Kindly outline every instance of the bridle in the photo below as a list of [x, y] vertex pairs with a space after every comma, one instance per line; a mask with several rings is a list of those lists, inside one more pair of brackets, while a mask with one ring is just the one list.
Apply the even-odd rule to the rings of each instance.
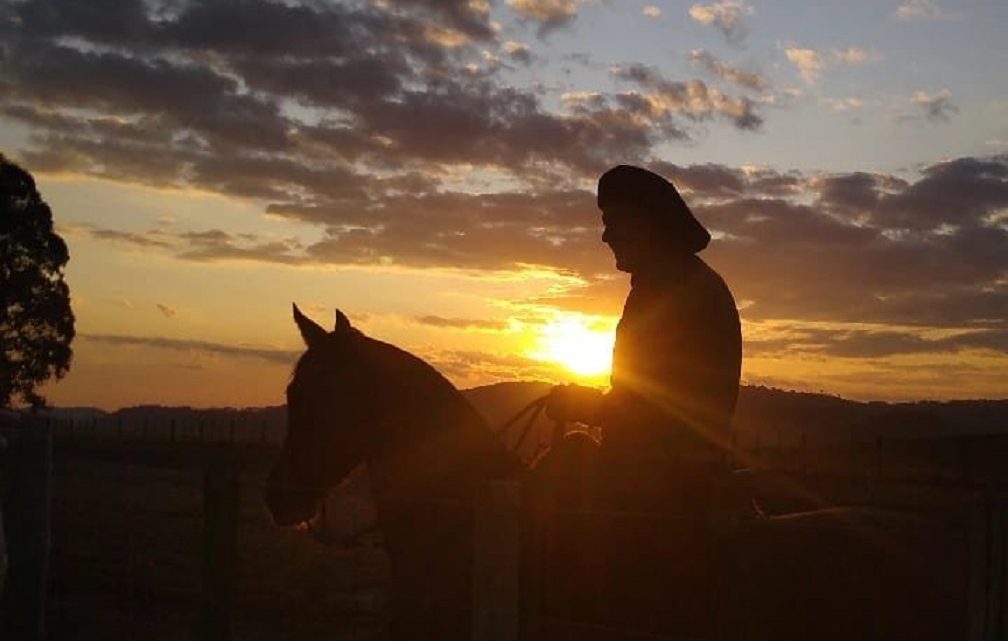
[[[363, 544], [363, 539], [380, 531], [380, 525], [376, 523], [368, 524], [346, 535], [333, 537], [326, 529], [326, 502], [323, 498], [319, 511], [309, 520], [297, 525], [295, 529], [306, 531], [317, 541], [326, 545], [338, 544], [344, 547], [356, 547]], [[490, 430], [499, 438], [504, 436], [508, 430], [523, 418], [525, 419], [515, 445], [509, 449], [519, 451], [532, 431], [532, 428], [544, 409], [550, 396], [545, 395], [528, 403], [508, 419]], [[550, 444], [543, 444], [533, 457], [533, 461], [538, 460], [544, 452], [559, 441], [565, 432], [564, 423], [558, 421]]]

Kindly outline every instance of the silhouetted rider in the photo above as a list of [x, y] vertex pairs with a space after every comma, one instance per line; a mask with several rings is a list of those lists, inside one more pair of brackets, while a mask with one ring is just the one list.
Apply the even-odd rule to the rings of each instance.
[[547, 405], [547, 414], [556, 420], [573, 420], [602, 427], [604, 452], [647, 455], [711, 449], [725, 444], [739, 388], [741, 341], [739, 319], [733, 296], [720, 276], [695, 254], [707, 247], [711, 237], [694, 216], [673, 185], [659, 175], [637, 167], [620, 165], [602, 174], [598, 184], [598, 203], [605, 227], [602, 239], [614, 253], [617, 269], [632, 274], [631, 287], [616, 334], [610, 392], [604, 395], [589, 388], [574, 385], [555, 388]]
[[592, 559], [567, 571], [575, 602], [585, 604], [585, 615], [610, 628], [629, 629], [657, 635], [709, 638], [717, 620], [717, 547], [705, 520], [719, 499], [718, 473], [739, 386], [741, 343], [739, 320], [733, 297], [721, 277], [696, 256], [710, 242], [710, 235], [696, 219], [671, 183], [654, 173], [636, 167], [618, 166], [601, 175], [597, 197], [605, 228], [602, 238], [612, 249], [618, 270], [631, 273], [631, 287], [616, 334], [611, 390], [605, 394], [580, 386], [555, 387], [547, 405], [547, 414], [557, 420], [576, 420], [602, 428], [602, 444], [595, 457], [574, 458], [573, 493], [558, 500], [587, 501], [590, 508], [579, 521], [566, 516], [553, 525], [568, 528], [555, 535], [572, 551], [561, 558]]

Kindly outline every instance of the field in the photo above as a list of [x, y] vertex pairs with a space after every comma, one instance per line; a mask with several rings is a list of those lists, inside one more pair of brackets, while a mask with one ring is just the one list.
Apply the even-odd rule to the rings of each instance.
[[[231, 614], [233, 638], [241, 640], [358, 640], [383, 638], [387, 561], [378, 535], [367, 535], [352, 546], [321, 544], [305, 534], [274, 527], [260, 497], [283, 430], [277, 415], [242, 422], [226, 416], [185, 416], [158, 421], [145, 416], [86, 421], [57, 431], [52, 478], [52, 545], [47, 619], [51, 638], [75, 640], [193, 639], [203, 599], [204, 473], [209, 463], [228, 459], [239, 472], [239, 512], [235, 582]], [[1008, 481], [1008, 438], [1001, 434], [932, 438], [854, 438], [845, 429], [840, 439], [806, 439], [803, 431], [784, 438], [756, 438], [735, 464], [754, 468], [752, 491], [767, 514], [808, 510], [832, 504], [892, 507], [942, 521], [949, 529], [950, 555], [966, 564], [979, 500], [985, 495], [1003, 497]], [[333, 494], [327, 512], [328, 532], [337, 538], [364, 529], [374, 518], [366, 484], [358, 475]], [[495, 404], [477, 395], [473, 400], [491, 424], [499, 424], [543, 389], [529, 386], [517, 400], [510, 391]], [[552, 426], [540, 419], [526, 445], [530, 452], [549, 439]], [[962, 594], [973, 588], [963, 583]]]
[[[50, 578], [49, 622], [52, 638], [72, 640], [125, 639], [170, 640], [191, 638], [200, 606], [203, 463], [219, 453], [213, 446], [161, 444], [142, 445], [81, 444], [56, 448], [54, 452], [52, 546]], [[233, 628], [236, 640], [367, 639], [380, 637], [386, 557], [377, 545], [367, 545], [349, 549], [323, 546], [306, 535], [274, 527], [261, 501], [261, 489], [276, 448], [244, 447], [234, 453], [241, 466], [240, 507]]]

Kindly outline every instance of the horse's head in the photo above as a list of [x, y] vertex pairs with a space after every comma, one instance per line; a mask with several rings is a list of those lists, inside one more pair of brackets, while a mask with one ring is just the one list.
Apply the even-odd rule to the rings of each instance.
[[373, 422], [376, 405], [371, 375], [363, 354], [368, 339], [350, 325], [349, 320], [337, 309], [335, 329], [330, 333], [302, 314], [295, 304], [293, 308], [295, 321], [307, 347], [297, 364], [287, 391], [288, 427], [280, 459], [272, 471], [265, 492], [266, 503], [276, 522], [285, 526], [302, 524], [313, 519], [328, 490], [340, 483], [369, 452], [369, 427]]

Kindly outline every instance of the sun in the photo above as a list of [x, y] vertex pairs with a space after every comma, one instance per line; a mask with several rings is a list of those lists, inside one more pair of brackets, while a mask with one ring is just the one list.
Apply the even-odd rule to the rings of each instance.
[[560, 364], [573, 373], [582, 377], [589, 378], [599, 377], [610, 372], [612, 364], [612, 353], [614, 341], [614, 329], [600, 329], [598, 323], [580, 316], [571, 316], [557, 319], [546, 325], [541, 331], [538, 349], [531, 354], [536, 358]]

